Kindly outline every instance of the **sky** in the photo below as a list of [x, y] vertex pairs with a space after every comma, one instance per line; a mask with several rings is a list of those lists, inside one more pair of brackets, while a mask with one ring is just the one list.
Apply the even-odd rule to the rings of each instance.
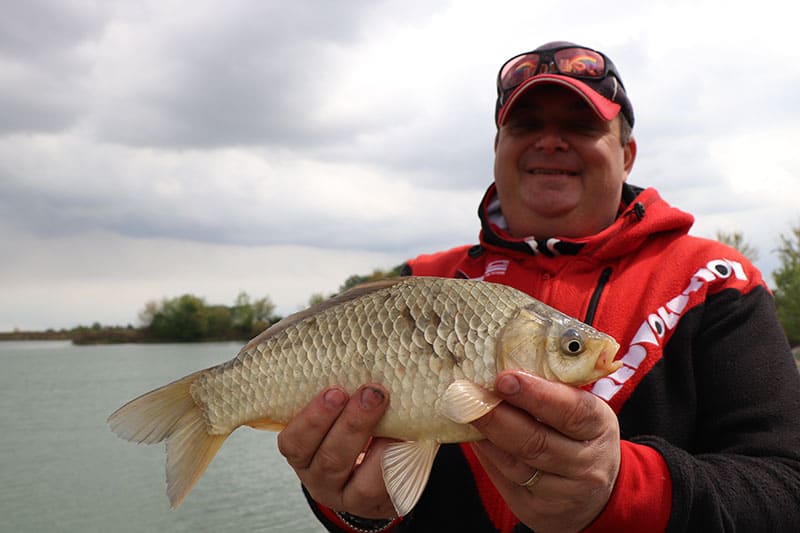
[[268, 296], [284, 316], [306, 306], [312, 294], [333, 294], [348, 276], [391, 268], [418, 254], [478, 242], [477, 205], [492, 179], [496, 71], [507, 58], [553, 40], [569, 40], [604, 51], [619, 68], [636, 114], [637, 161], [628, 182], [657, 188], [668, 202], [696, 216], [693, 234], [713, 238], [717, 231], [738, 232], [760, 253], [756, 264], [768, 278], [778, 264], [779, 237], [800, 224], [800, 57], [796, 43], [796, 19], [783, 1], [624, 0], [600, 7], [596, 2], [355, 0], [178, 1], [174, 0], [0, 0], [0, 331], [72, 328], [78, 325], [138, 325], [144, 304], [191, 293], [213, 304], [231, 305], [242, 290], [254, 299]]

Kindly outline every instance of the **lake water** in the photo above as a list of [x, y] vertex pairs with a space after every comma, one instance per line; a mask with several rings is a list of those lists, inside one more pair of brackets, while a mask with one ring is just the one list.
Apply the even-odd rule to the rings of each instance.
[[275, 434], [241, 427], [227, 440], [200, 481], [179, 508], [171, 511], [165, 494], [164, 445], [136, 445], [114, 436], [105, 422], [110, 413], [132, 398], [191, 372], [228, 360], [236, 354], [241, 345], [230, 343], [88, 346], [73, 346], [68, 342], [0, 341], [0, 502], [0, 532], [189, 532], [261, 531], [322, 532], [303, 499], [296, 477], [278, 452]]

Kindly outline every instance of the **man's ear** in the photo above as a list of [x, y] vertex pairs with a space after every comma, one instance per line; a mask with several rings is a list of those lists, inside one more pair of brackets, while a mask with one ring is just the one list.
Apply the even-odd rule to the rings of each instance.
[[623, 150], [624, 152], [623, 156], [624, 158], [624, 169], [626, 174], [626, 178], [631, 171], [633, 167], [635, 160], [637, 152], [637, 147], [635, 139], [632, 135]]

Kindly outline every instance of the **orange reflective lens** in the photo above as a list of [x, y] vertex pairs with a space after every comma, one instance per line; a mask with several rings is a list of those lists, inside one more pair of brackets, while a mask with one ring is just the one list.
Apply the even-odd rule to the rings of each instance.
[[499, 88], [503, 91], [509, 90], [519, 85], [528, 79], [540, 73], [551, 72], [578, 78], [601, 79], [607, 76], [609, 71], [609, 63], [602, 54], [591, 49], [580, 47], [566, 47], [564, 48], [526, 53], [516, 56], [505, 63], [500, 72], [498, 80]]

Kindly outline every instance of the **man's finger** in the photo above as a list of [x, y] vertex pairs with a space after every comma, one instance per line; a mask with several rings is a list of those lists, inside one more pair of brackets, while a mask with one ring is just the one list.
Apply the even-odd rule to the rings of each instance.
[[309, 467], [317, 450], [343, 409], [348, 400], [348, 394], [339, 387], [332, 387], [323, 391], [299, 412], [279, 434], [277, 440], [279, 451], [295, 470], [303, 470]]
[[501, 403], [498, 407], [488, 414], [472, 423], [493, 444], [491, 456], [496, 466], [502, 473], [510, 478], [524, 480], [530, 473], [533, 468], [559, 475], [569, 477], [586, 470], [586, 465], [594, 460], [594, 453], [589, 441], [578, 441], [565, 436], [558, 431], [535, 419], [526, 411], [507, 403]]
[[600, 399], [588, 392], [568, 385], [554, 382], [520, 371], [501, 372], [496, 381], [496, 392], [509, 403], [529, 413], [543, 423], [555, 429], [570, 439], [581, 441], [594, 439], [604, 431], [610, 408]]
[[379, 385], [365, 385], [354, 393], [318, 448], [310, 466], [316, 475], [329, 476], [332, 481], [336, 480], [343, 484], [349, 476], [355, 464], [355, 460], [364, 449], [388, 405], [388, 393]]

